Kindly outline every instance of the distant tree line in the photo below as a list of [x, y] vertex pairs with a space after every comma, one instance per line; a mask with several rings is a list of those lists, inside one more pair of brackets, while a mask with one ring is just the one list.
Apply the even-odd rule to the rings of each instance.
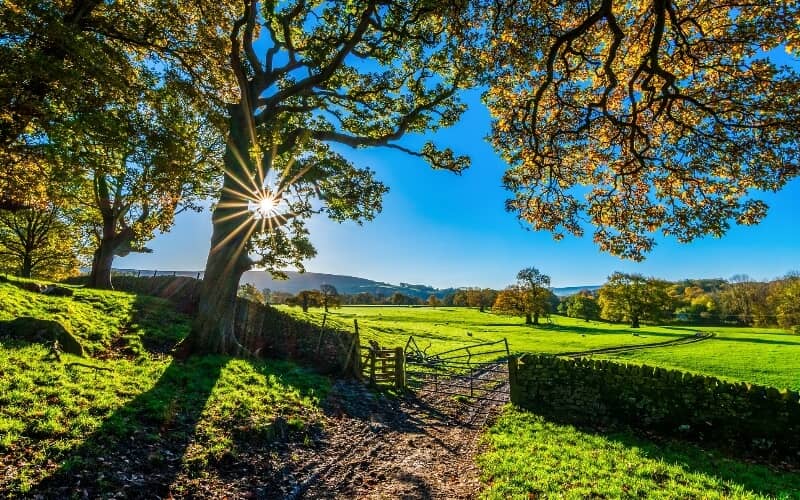
[[589, 320], [599, 319], [616, 322], [629, 322], [634, 329], [644, 321], [652, 323], [672, 321], [700, 324], [730, 324], [761, 327], [777, 326], [786, 329], [800, 329], [800, 274], [791, 273], [781, 278], [770, 281], [756, 281], [745, 275], [736, 275], [729, 280], [717, 279], [700, 279], [671, 282], [638, 274], [614, 273], [597, 292], [583, 291], [562, 299], [558, 307], [558, 312], [567, 316]]

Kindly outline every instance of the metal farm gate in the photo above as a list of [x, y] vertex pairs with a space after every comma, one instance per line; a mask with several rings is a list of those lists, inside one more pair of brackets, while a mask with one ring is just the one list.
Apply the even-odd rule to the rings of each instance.
[[432, 393], [451, 397], [460, 402], [473, 404], [490, 403], [504, 403], [509, 401], [509, 385], [508, 358], [510, 354], [506, 339], [469, 345], [437, 353], [429, 354], [430, 343], [424, 350], [420, 348], [414, 336], [408, 338], [405, 348], [406, 376], [406, 386], [418, 393]]

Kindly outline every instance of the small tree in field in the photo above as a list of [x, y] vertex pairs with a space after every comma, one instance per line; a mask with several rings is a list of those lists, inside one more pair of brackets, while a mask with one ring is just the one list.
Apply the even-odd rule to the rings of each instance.
[[436, 307], [442, 304], [441, 303], [441, 302], [437, 296], [433, 294], [430, 294], [427, 300], [427, 304], [432, 307]]
[[542, 273], [534, 267], [521, 269], [517, 275], [518, 284], [524, 292], [529, 311], [526, 315], [526, 324], [531, 324], [530, 315], [533, 315], [532, 324], [539, 325], [539, 316], [549, 313], [549, 304], [550, 292], [549, 288], [551, 280], [549, 276]]
[[639, 328], [641, 319], [656, 321], [660, 319], [670, 307], [671, 301], [668, 291], [669, 283], [653, 278], [647, 278], [639, 274], [628, 274], [616, 272], [609, 277], [608, 281], [599, 291], [599, 302], [602, 318], [612, 321], [629, 321], [632, 328]]
[[315, 290], [303, 290], [293, 297], [287, 298], [285, 303], [292, 306], [300, 306], [303, 312], [308, 312], [309, 307], [320, 307], [322, 303], [321, 295], [319, 291]]
[[599, 317], [600, 309], [596, 301], [591, 295], [580, 293], [566, 299], [566, 314], [570, 317], [581, 318], [588, 322], [591, 319], [596, 319]]
[[327, 314], [329, 307], [339, 307], [341, 304], [341, 298], [337, 290], [333, 285], [327, 284], [322, 284], [320, 287], [320, 301], [323, 308]]
[[516, 316], [525, 316], [526, 319], [525, 324], [532, 324], [531, 313], [531, 309], [526, 292], [520, 285], [512, 285], [499, 292], [492, 307], [492, 311], [501, 314]]

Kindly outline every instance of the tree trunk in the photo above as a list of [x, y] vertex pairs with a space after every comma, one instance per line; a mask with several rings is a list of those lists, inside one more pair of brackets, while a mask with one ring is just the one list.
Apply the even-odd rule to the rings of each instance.
[[526, 315], [525, 324], [528, 325], [533, 324], [532, 318], [530, 313], [526, 313]]
[[113, 289], [111, 278], [111, 274], [114, 257], [114, 248], [112, 239], [103, 238], [100, 243], [99, 247], [95, 250], [93, 258], [91, 272], [87, 286], [91, 288], [102, 289]]
[[228, 105], [230, 130], [224, 159], [225, 171], [219, 202], [213, 212], [211, 247], [207, 260], [200, 295], [197, 314], [190, 334], [181, 346], [179, 355], [216, 353], [243, 356], [248, 354], [238, 341], [235, 331], [235, 320], [237, 291], [242, 274], [253, 265], [247, 254], [246, 244], [255, 227], [255, 222], [250, 213], [240, 207], [246, 200], [236, 194], [244, 190], [237, 180], [248, 180], [254, 170], [250, 156], [250, 146], [247, 117], [240, 104]]
[[31, 255], [30, 253], [26, 253], [23, 257], [22, 261], [22, 265], [20, 271], [20, 276], [23, 278], [31, 278], [33, 265]]
[[539, 325], [539, 314], [537, 311], [533, 316], [533, 324], [535, 325]]
[[640, 328], [639, 316], [633, 316], [631, 319], [631, 328]]
[[103, 215], [103, 228], [100, 243], [94, 254], [88, 287], [99, 289], [113, 289], [111, 274], [113, 266], [113, 262], [118, 250], [123, 247], [129, 246], [134, 236], [133, 232], [130, 228], [126, 227], [117, 233], [116, 220], [116, 216], [112, 213], [107, 213]]

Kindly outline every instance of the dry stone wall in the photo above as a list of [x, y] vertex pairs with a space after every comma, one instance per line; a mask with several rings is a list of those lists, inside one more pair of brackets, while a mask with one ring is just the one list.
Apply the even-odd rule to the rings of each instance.
[[[360, 374], [359, 340], [355, 333], [328, 328], [323, 330], [318, 326], [298, 319], [275, 308], [239, 298], [237, 302], [235, 328], [239, 342], [257, 357], [293, 360], [309, 366], [323, 373]], [[156, 296], [170, 300], [183, 312], [193, 314], [197, 310], [201, 281], [188, 277], [157, 276], [153, 277], [114, 276], [114, 286], [117, 290]]]
[[671, 436], [681, 437], [748, 453], [800, 462], [800, 396], [798, 392], [742, 383], [732, 383], [711, 377], [654, 367], [618, 363], [606, 360], [561, 358], [543, 355], [524, 355], [510, 360], [511, 398], [516, 405], [562, 422], [603, 427], [622, 425]]

